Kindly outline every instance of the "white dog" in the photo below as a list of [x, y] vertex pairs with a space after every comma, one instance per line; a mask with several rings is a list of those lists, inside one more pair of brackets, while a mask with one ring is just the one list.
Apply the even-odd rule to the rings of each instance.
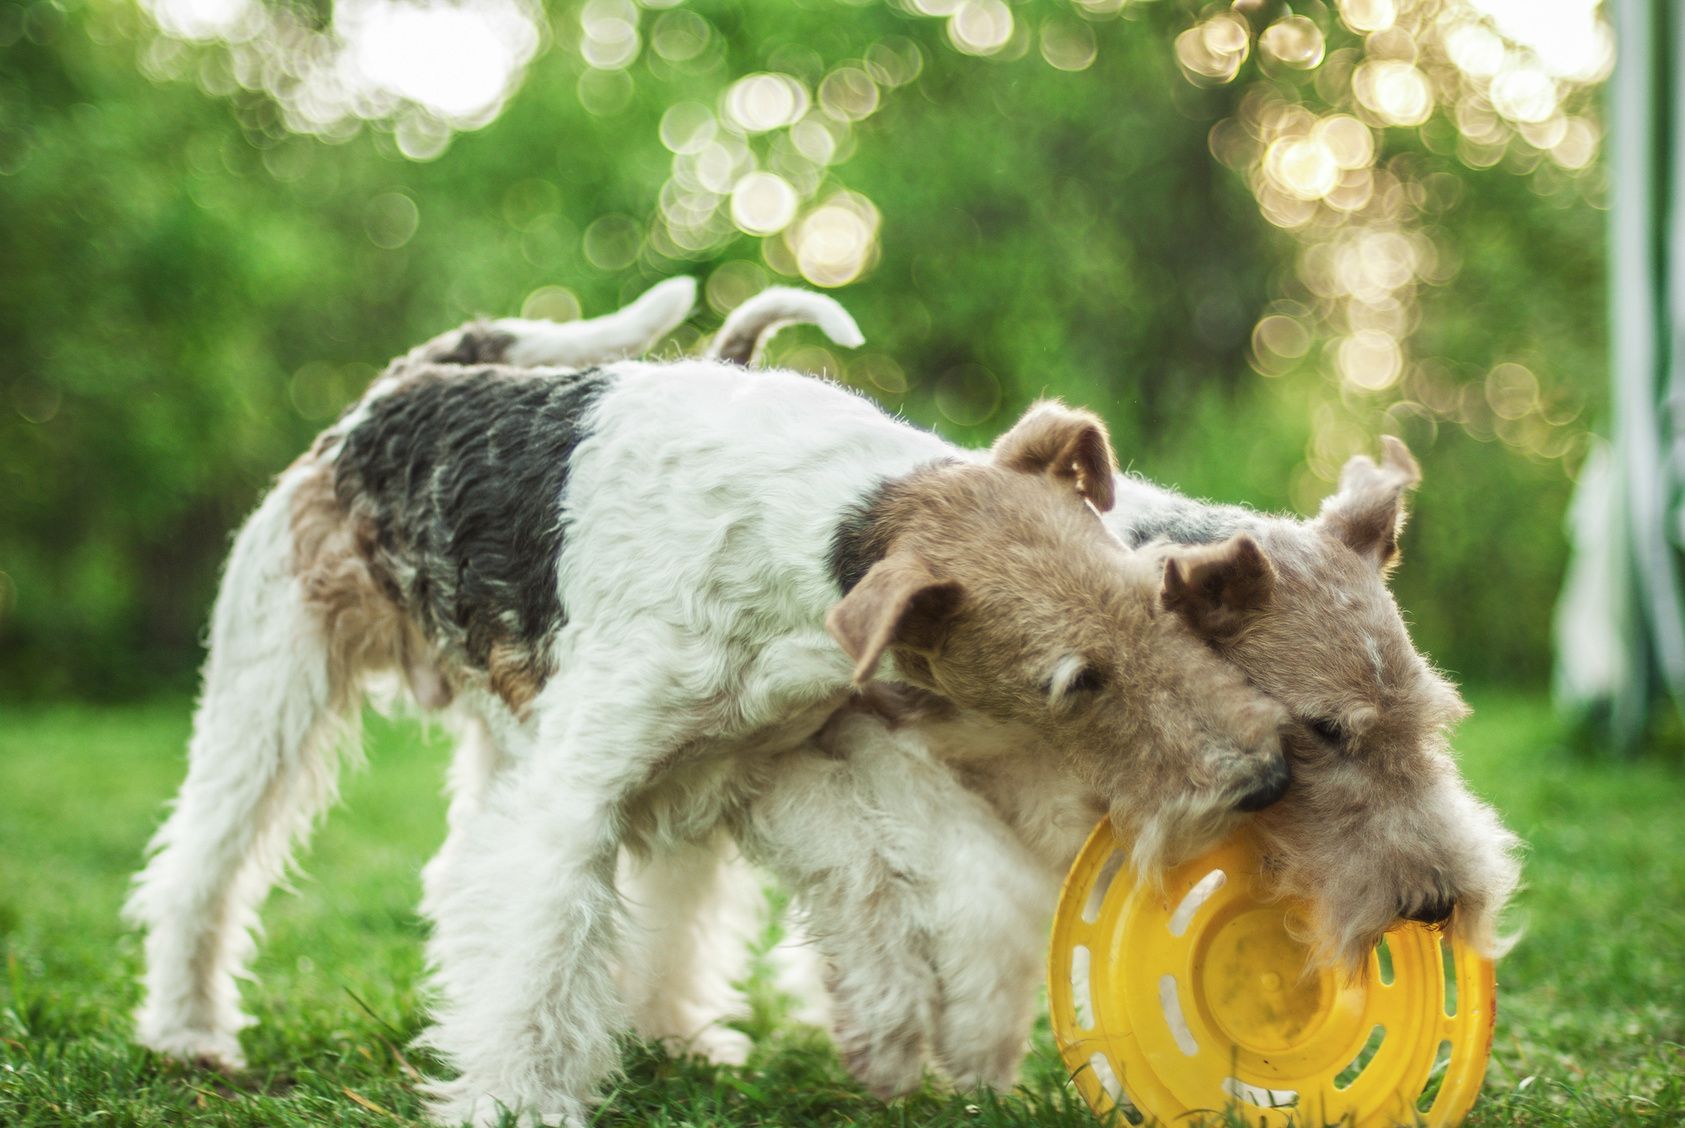
[[[557, 368], [610, 346], [636, 352], [647, 313], [570, 328], [510, 320], [472, 327], [400, 359], [281, 478], [236, 539], [217, 602], [186, 781], [128, 906], [148, 935], [140, 1039], [164, 1052], [239, 1064], [237, 978], [249, 956], [256, 906], [335, 785], [337, 743], [370, 675], [395, 670], [422, 706], [455, 710], [471, 736], [454, 770], [450, 837], [425, 876], [438, 1004], [425, 1039], [459, 1075], [430, 1086], [439, 1121], [492, 1123], [504, 1108], [551, 1123], [581, 1119], [630, 1019], [614, 979], [620, 906], [613, 879], [622, 847], [656, 857], [730, 834], [775, 869], [822, 890], [824, 856], [853, 867], [883, 777], [792, 761], [879, 667], [1048, 750], [1046, 769], [1105, 797], [1114, 817], [1156, 843], [1202, 844], [1283, 792], [1288, 778], [1278, 739], [1284, 715], [1162, 607], [1159, 563], [1132, 555], [1095, 520], [1114, 489], [1109, 442], [1095, 418], [1051, 404], [1035, 408], [984, 457], [962, 452], [825, 382], [709, 361]], [[946, 813], [911, 802], [892, 822], [942, 826]], [[895, 878], [893, 871], [838, 883], [839, 900]], [[978, 807], [954, 787], [907, 792]], [[1200, 558], [1248, 552], [1242, 540]], [[647, 300], [676, 309], [672, 287]]]

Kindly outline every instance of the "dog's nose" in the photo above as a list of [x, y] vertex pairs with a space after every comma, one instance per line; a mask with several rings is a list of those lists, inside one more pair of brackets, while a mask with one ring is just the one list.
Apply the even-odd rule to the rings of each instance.
[[1406, 919], [1432, 926], [1444, 925], [1450, 919], [1455, 908], [1455, 898], [1444, 899], [1426, 902], [1407, 910], [1402, 914]]
[[1271, 759], [1267, 768], [1253, 788], [1244, 794], [1236, 805], [1236, 809], [1245, 812], [1253, 812], [1264, 809], [1277, 801], [1285, 794], [1291, 781], [1291, 769], [1285, 756], [1278, 756]]

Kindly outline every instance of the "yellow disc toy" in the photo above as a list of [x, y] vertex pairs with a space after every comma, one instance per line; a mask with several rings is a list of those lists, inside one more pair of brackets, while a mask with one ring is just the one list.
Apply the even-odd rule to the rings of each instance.
[[1388, 933], [1359, 982], [1333, 970], [1308, 970], [1306, 947], [1290, 937], [1287, 923], [1296, 906], [1266, 899], [1260, 881], [1261, 857], [1247, 833], [1168, 873], [1160, 890], [1133, 882], [1123, 846], [1104, 821], [1089, 838], [1064, 883], [1052, 934], [1049, 999], [1054, 1035], [1077, 1086], [1097, 1114], [1119, 1110], [1130, 1122], [1198, 1123], [1198, 1113], [1237, 1110], [1248, 1125], [1444, 1126], [1458, 1123], [1476, 1100], [1491, 1047], [1497, 993], [1492, 963], [1438, 932], [1407, 921]]

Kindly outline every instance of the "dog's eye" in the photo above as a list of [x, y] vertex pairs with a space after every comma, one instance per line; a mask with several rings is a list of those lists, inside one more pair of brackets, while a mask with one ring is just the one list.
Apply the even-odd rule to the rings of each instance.
[[1344, 731], [1338, 723], [1329, 719], [1316, 718], [1306, 721], [1307, 725], [1319, 738], [1328, 743], [1336, 745], [1344, 744], [1345, 738]]
[[1061, 662], [1047, 682], [1043, 686], [1043, 690], [1054, 704], [1096, 692], [1106, 684], [1106, 675], [1103, 669], [1089, 664], [1077, 656], [1069, 656]]
[[1096, 692], [1105, 685], [1105, 676], [1103, 671], [1091, 666], [1083, 668], [1072, 677], [1066, 687], [1066, 693], [1089, 693]]

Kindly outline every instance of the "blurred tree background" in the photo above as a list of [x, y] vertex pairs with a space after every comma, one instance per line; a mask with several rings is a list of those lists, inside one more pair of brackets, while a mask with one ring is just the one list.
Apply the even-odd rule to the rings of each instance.
[[3, 0], [0, 15], [0, 695], [111, 698], [189, 684], [228, 535], [267, 484], [396, 352], [471, 316], [601, 314], [659, 278], [687, 272], [703, 280], [706, 305], [670, 347], [686, 349], [750, 292], [779, 281], [833, 289], [866, 330], [866, 348], [843, 354], [804, 330], [781, 339], [773, 361], [838, 377], [958, 441], [986, 443], [1034, 396], [1053, 393], [1103, 412], [1126, 464], [1201, 495], [1312, 513], [1345, 459], [1388, 430], [1406, 437], [1427, 471], [1396, 585], [1428, 653], [1465, 680], [1543, 685], [1550, 667], [1550, 615], [1566, 556], [1561, 517], [1605, 400], [1604, 215], [1596, 94], [1614, 51], [1595, 0], [1363, 0], [1197, 4], [1174, 0], [594, 0], [587, 3], [211, 0]]

